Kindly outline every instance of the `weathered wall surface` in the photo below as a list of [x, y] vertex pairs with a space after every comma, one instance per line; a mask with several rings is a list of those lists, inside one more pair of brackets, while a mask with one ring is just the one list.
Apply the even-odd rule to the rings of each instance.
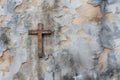
[[[120, 42], [119, 35], [120, 31], [119, 27], [120, 9], [119, 4], [120, 6], [120, 0], [0, 0], [0, 58], [0, 80], [119, 80], [119, 73], [120, 67], [119, 63]], [[44, 29], [51, 29], [54, 33], [50, 36], [44, 36], [43, 42], [44, 46], [44, 58], [40, 59], [38, 58], [37, 49], [37, 37], [28, 35], [28, 30], [33, 29], [37, 29], [37, 23], [44, 23]]]

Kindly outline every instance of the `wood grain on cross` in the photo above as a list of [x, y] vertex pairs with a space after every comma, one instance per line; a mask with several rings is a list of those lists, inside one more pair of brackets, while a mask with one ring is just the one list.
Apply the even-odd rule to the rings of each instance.
[[43, 49], [41, 48], [43, 48], [43, 44], [41, 43], [43, 43], [42, 38], [43, 35], [50, 35], [51, 33], [51, 31], [49, 30], [43, 30], [43, 24], [39, 23], [38, 25], [38, 29], [36, 30], [30, 30], [28, 31], [29, 35], [38, 35], [38, 54], [39, 58], [42, 58], [43, 54], [41, 53], [43, 53]]

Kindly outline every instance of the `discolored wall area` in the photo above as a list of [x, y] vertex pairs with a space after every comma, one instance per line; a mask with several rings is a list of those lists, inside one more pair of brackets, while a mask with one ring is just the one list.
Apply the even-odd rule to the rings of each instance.
[[[0, 80], [119, 80], [119, 53], [120, 45], [119, 47], [120, 42], [119, 35], [120, 31], [119, 30], [119, 6], [120, 0], [113, 1], [115, 0], [0, 0], [0, 58]], [[43, 45], [44, 45], [43, 49], [44, 57], [42, 58], [38, 58], [38, 51], [37, 47], [38, 43], [37, 40], [37, 36], [28, 35], [28, 30], [33, 29], [37, 29], [38, 23], [44, 23], [44, 29], [50, 29], [53, 33], [50, 35], [45, 35], [43, 39]]]

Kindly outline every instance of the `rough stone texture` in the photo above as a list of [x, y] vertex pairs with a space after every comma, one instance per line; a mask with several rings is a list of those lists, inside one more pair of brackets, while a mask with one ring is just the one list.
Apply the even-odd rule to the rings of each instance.
[[[118, 0], [0, 0], [0, 58], [0, 80], [119, 80], [120, 60], [120, 41], [119, 37], [120, 31], [119, 23], [120, 15], [120, 1]], [[44, 46], [44, 58], [40, 59], [38, 58], [37, 49], [37, 37], [35, 36], [28, 35], [28, 29], [37, 29], [37, 23], [44, 23], [44, 29], [49, 29], [53, 32], [51, 36], [44, 36], [43, 42]]]

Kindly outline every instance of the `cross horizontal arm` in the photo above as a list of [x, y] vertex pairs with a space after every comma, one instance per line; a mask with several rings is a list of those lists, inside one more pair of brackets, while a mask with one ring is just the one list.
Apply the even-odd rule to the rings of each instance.
[[34, 30], [29, 30], [29, 35], [38, 35], [38, 32], [40, 31], [41, 32], [42, 31], [42, 34], [48, 34], [48, 35], [52, 33], [50, 30]]
[[30, 35], [38, 35], [38, 34], [37, 30], [29, 30], [28, 33]]
[[50, 30], [42, 30], [42, 34], [48, 34], [48, 35], [52, 33]]

